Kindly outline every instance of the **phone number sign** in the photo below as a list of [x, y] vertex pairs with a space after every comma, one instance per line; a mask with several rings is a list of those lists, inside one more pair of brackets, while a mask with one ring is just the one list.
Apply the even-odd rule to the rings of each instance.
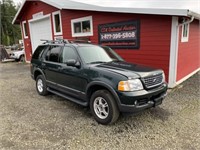
[[139, 49], [140, 41], [139, 34], [140, 36], [140, 26], [139, 21], [130, 21], [126, 22], [121, 22], [106, 24], [99, 25], [99, 44], [108, 46], [112, 48], [121, 49]]

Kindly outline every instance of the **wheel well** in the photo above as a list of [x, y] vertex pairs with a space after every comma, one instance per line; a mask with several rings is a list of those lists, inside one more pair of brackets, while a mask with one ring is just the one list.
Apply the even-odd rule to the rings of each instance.
[[37, 77], [42, 74], [40, 71], [35, 71], [34, 74], [34, 79], [36, 80]]
[[93, 93], [99, 90], [105, 90], [109, 91], [111, 93], [109, 90], [109, 89], [106, 88], [106, 87], [99, 85], [95, 85], [91, 86], [88, 90], [87, 95], [87, 97], [89, 101]]

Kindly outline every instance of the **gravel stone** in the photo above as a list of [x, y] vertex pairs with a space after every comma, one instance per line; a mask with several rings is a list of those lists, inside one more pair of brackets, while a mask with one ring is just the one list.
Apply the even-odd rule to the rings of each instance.
[[127, 150], [131, 149], [150, 150], [200, 150], [200, 71], [188, 80], [169, 92], [162, 105], [137, 114], [121, 114], [120, 118], [115, 124], [105, 126], [97, 123], [93, 118], [89, 109], [78, 105], [52, 94], [44, 97], [37, 94], [35, 86], [35, 81], [31, 79], [29, 68], [29, 64], [21, 63], [0, 63], [0, 149], [5, 150], [27, 150], [42, 149], [47, 150], [51, 149], [56, 150], [90, 150], [122, 149]]

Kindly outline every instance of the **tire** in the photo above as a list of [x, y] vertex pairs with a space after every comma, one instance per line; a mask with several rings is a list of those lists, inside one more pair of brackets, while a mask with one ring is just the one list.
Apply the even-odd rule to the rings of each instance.
[[24, 55], [21, 55], [19, 59], [20, 62], [24, 62], [25, 60], [25, 59]]
[[46, 83], [46, 82], [43, 76], [42, 75], [38, 75], [40, 76], [37, 76], [36, 81], [36, 89], [39, 95], [40, 95], [44, 96], [48, 94]]
[[117, 121], [118, 118], [120, 113], [116, 103], [115, 100], [111, 94], [111, 93], [106, 90], [99, 90], [92, 94], [90, 101], [90, 107], [92, 114], [97, 122], [101, 124], [108, 125], [106, 124], [111, 124]]

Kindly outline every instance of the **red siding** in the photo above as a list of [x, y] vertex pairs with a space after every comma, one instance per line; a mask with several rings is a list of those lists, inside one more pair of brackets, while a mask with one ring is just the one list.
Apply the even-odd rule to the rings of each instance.
[[179, 42], [178, 57], [177, 74], [177, 81], [178, 81], [199, 68], [200, 68], [200, 25], [199, 21], [195, 20], [190, 25], [189, 34], [189, 38], [188, 42], [181, 42], [182, 28], [183, 27], [180, 27], [179, 32]]
[[131, 62], [138, 63], [158, 68], [162, 68], [165, 72], [168, 82], [169, 59], [170, 49], [171, 27], [171, 17], [167, 16], [145, 15], [126, 14], [114, 13], [88, 12], [90, 11], [78, 11], [62, 10], [62, 18], [64, 38], [72, 39], [71, 28], [71, 19], [76, 19], [81, 17], [92, 16], [93, 18], [93, 25], [94, 35], [89, 39], [94, 43], [98, 43], [98, 25], [101, 24], [111, 23], [123, 21], [134, 20], [140, 20], [140, 49], [136, 50], [130, 50], [116, 49], [116, 52], [122, 56], [126, 61]]
[[[92, 42], [98, 44], [98, 25], [101, 24], [111, 23], [124, 21], [135, 20], [140, 20], [140, 48], [137, 50], [115, 49], [117, 53], [121, 55], [126, 61], [131, 62], [138, 63], [158, 68], [162, 68], [165, 72], [167, 78], [168, 78], [169, 62], [170, 47], [171, 27], [171, 16], [147, 15], [126, 14], [124, 13], [107, 13], [91, 11], [85, 11], [65, 10], [61, 10], [62, 23], [63, 33], [64, 38], [72, 39], [71, 26], [71, 19], [76, 19], [81, 17], [92, 16], [93, 18], [93, 26], [94, 36], [89, 37]], [[53, 12], [57, 10], [57, 9], [41, 2], [36, 2], [39, 4], [34, 6], [34, 2], [27, 3], [26, 10], [24, 10], [25, 14], [21, 21], [32, 19], [32, 14], [37, 13], [43, 11], [45, 15]], [[25, 39], [25, 48], [28, 54], [31, 54], [31, 46], [30, 39]], [[27, 55], [27, 60], [30, 60], [30, 56]], [[30, 33], [29, 36], [30, 38]]]
[[[26, 19], [27, 23], [28, 33], [28, 38], [26, 39], [25, 40], [23, 36], [24, 42], [24, 44], [26, 53], [26, 57], [27, 61], [30, 61], [32, 53], [32, 49], [30, 37], [30, 32], [28, 22], [28, 20], [32, 19], [32, 15], [37, 13], [39, 12], [43, 12], [44, 15], [46, 15], [58, 10], [57, 8], [56, 10], [56, 8], [46, 4], [38, 1], [39, 2], [26, 2], [25, 6], [23, 7], [26, 8], [22, 11], [24, 11], [24, 15], [23, 13], [21, 21], [25, 21]], [[23, 33], [23, 28], [22, 31]], [[53, 28], [53, 26], [51, 27]], [[53, 33], [53, 29], [52, 30]]]

